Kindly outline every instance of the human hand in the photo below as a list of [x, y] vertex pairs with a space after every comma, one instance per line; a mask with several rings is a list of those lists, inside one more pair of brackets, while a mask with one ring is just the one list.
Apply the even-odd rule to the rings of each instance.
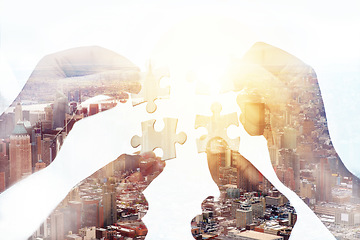
[[[295, 208], [299, 220], [295, 227], [294, 232], [296, 236], [299, 229], [307, 229], [312, 224], [323, 230], [319, 236], [331, 238], [331, 235], [315, 215], [296, 194], [303, 198], [308, 197], [312, 203], [316, 198], [315, 193], [305, 197], [304, 184], [319, 184], [312, 179], [312, 183], [306, 181], [306, 170], [317, 163], [307, 158], [303, 151], [299, 151], [297, 140], [300, 146], [305, 140], [315, 144], [319, 142], [318, 136], [308, 129], [304, 129], [305, 135], [299, 125], [307, 125], [311, 116], [314, 122], [323, 122], [324, 111], [322, 101], [315, 74], [311, 68], [284, 51], [262, 43], [256, 43], [242, 59], [233, 63], [228, 74], [234, 85], [234, 92], [238, 94], [237, 102], [241, 110], [240, 120], [241, 124], [240, 145], [239, 153], [230, 150], [227, 143], [223, 140], [216, 139], [207, 152], [209, 169], [214, 180], [218, 185], [222, 194], [219, 202], [213, 202], [208, 199], [203, 203], [203, 211], [211, 206], [215, 209], [224, 209], [231, 203], [232, 208], [238, 197], [243, 205], [252, 205], [253, 199], [259, 199], [259, 193], [272, 196], [273, 192], [272, 185], [287, 198]], [[240, 228], [246, 226], [237, 223], [238, 218], [234, 212], [229, 213], [223, 210], [218, 212], [214, 210], [214, 217], [226, 217], [217, 228], [235, 227]], [[327, 128], [322, 128], [323, 139], [328, 136]], [[328, 154], [333, 153], [334, 149], [327, 146]], [[202, 230], [209, 228], [210, 224], [205, 224]], [[200, 226], [199, 222], [194, 219], [195, 225]], [[216, 233], [229, 234], [225, 231], [216, 232]], [[269, 204], [265, 196], [267, 209]], [[236, 218], [236, 224], [230, 222]], [[300, 169], [300, 159], [303, 163]], [[265, 216], [260, 216], [262, 222]], [[236, 174], [229, 174], [235, 170]], [[289, 190], [284, 184], [296, 193]], [[285, 135], [282, 140], [281, 135]]]
[[[279, 180], [307, 203], [309, 207], [315, 208], [315, 213], [320, 214], [316, 209], [321, 202], [338, 202], [338, 196], [333, 194], [339, 187], [332, 183], [331, 178], [338, 178], [342, 183], [346, 179], [356, 179], [344, 166], [332, 145], [328, 129], [324, 106], [316, 75], [313, 69], [295, 57], [279, 49], [263, 43], [257, 43], [245, 55], [241, 63], [235, 64], [233, 71], [233, 79], [236, 89], [241, 91], [237, 100], [242, 112], [240, 120], [248, 135], [255, 136], [265, 136], [272, 166]], [[255, 166], [260, 170], [263, 165]]]
[[[61, 124], [61, 120], [78, 120], [91, 113], [79, 107], [71, 110], [78, 117], [66, 118], [66, 96], [56, 93], [59, 88], [73, 93], [77, 91], [81, 93], [81, 100], [100, 94], [109, 94], [114, 103], [117, 99], [123, 102], [128, 95], [123, 92], [137, 93], [140, 89], [139, 76], [139, 69], [124, 58], [108, 50], [97, 47], [86, 47], [64, 51], [49, 55], [42, 59], [35, 69], [17, 100], [37, 102], [45, 102], [52, 101], [54, 96], [58, 95], [58, 101], [54, 106], [54, 113], [58, 110], [63, 111], [60, 117], [60, 125], [58, 130], [53, 130], [47, 119], [36, 122], [35, 127], [40, 135], [39, 142], [32, 141], [36, 144], [41, 144], [45, 148], [45, 139], [51, 137], [55, 139], [50, 139], [54, 145], [34, 155], [44, 159], [43, 163], [51, 165], [19, 182], [0, 195], [1, 207], [0, 227], [14, 233], [11, 229], [16, 226], [16, 219], [12, 216], [17, 216], [18, 212], [27, 212], [28, 224], [20, 231], [16, 231], [19, 239], [27, 238], [40, 224], [66, 195], [73, 186], [119, 156], [124, 153], [132, 153], [133, 149], [130, 144], [130, 140], [134, 133], [129, 130], [128, 125], [139, 125], [143, 115], [138, 111], [134, 111], [130, 103], [111, 104], [112, 109], [83, 119], [75, 124], [70, 132], [71, 126], [65, 123]], [[159, 174], [165, 165], [155, 160]], [[43, 202], [36, 201], [39, 197], [47, 200]], [[0, 133], [6, 135], [12, 134], [7, 132]], [[33, 159], [33, 164], [37, 163], [37, 159]], [[20, 179], [16, 179], [8, 185], [12, 184]], [[54, 118], [59, 117], [55, 113]], [[53, 152], [49, 157], [49, 151]], [[152, 159], [152, 155], [146, 158]], [[152, 171], [148, 170], [148, 175]], [[36, 192], [36, 196], [32, 193]]]

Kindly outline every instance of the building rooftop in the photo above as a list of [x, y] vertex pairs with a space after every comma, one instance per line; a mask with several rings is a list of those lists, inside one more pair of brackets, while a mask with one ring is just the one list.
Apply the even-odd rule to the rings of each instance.
[[236, 230], [231, 230], [230, 232], [236, 236], [241, 237], [241, 239], [247, 239], [252, 240], [250, 239], [259, 240], [282, 240], [283, 238], [283, 237], [270, 234], [262, 233], [263, 232], [250, 231], [252, 230], [248, 231], [240, 232]]
[[12, 135], [24, 135], [28, 134], [28, 133], [24, 125], [24, 123], [19, 121], [16, 125], [12, 133]]

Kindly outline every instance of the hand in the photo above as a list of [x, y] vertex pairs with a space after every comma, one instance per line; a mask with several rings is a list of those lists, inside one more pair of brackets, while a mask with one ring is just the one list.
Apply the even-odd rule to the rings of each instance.
[[[226, 216], [226, 220], [218, 222], [219, 226], [246, 227], [240, 223], [228, 221], [237, 218], [235, 211], [229, 213], [225, 210], [229, 204], [238, 208], [236, 201], [251, 198], [253, 192], [272, 196], [272, 188], [269, 182], [288, 199], [295, 208], [298, 218], [294, 229], [291, 233], [292, 236], [309, 239], [324, 238], [328, 239], [333, 238], [330, 233], [311, 210], [292, 190], [302, 197], [308, 197], [314, 200], [319, 193], [307, 196], [302, 186], [306, 183], [306, 175], [302, 174], [304, 169], [313, 169], [317, 161], [311, 160], [298, 148], [308, 141], [314, 146], [321, 145], [318, 138], [314, 127], [312, 132], [308, 129], [301, 130], [300, 126], [304, 125], [309, 129], [308, 122], [323, 122], [322, 116], [325, 116], [323, 105], [315, 74], [312, 69], [293, 56], [271, 46], [261, 43], [256, 43], [248, 52], [241, 61], [234, 62], [228, 75], [234, 83], [234, 92], [238, 92], [237, 102], [241, 110], [240, 121], [240, 154], [232, 151], [224, 140], [218, 139], [213, 140], [215, 144], [208, 143], [209, 148], [207, 152], [210, 173], [222, 192], [219, 202], [214, 202], [210, 199], [203, 201], [203, 209], [222, 209], [214, 212], [213, 218]], [[210, 227], [200, 221], [194, 219], [192, 224], [206, 230]], [[311, 231], [307, 233], [299, 233], [299, 229], [309, 229], [315, 227], [317, 229], [316, 234]], [[319, 127], [324, 138], [330, 140], [327, 130]], [[335, 150], [330, 146], [325, 146], [330, 156]], [[218, 234], [227, 235], [226, 231], [221, 231], [217, 226]], [[320, 184], [309, 177], [310, 184]], [[299, 159], [306, 162], [300, 166]], [[241, 192], [251, 193], [246, 195]], [[209, 222], [215, 221], [211, 218]], [[328, 173], [329, 178], [332, 173]], [[257, 216], [264, 219], [261, 215]], [[282, 134], [286, 135], [281, 138]]]
[[[263, 43], [257, 43], [245, 55], [241, 63], [235, 64], [232, 73], [234, 84], [237, 90], [242, 90], [237, 99], [242, 112], [240, 120], [248, 135], [255, 136], [264, 136], [267, 141], [267, 145], [273, 169], [280, 181], [306, 201], [312, 207], [314, 203], [336, 201], [332, 195], [332, 186], [330, 180], [333, 176], [345, 176], [356, 179], [344, 166], [332, 145], [327, 126], [325, 110], [316, 75], [313, 69], [293, 56], [279, 49]], [[263, 164], [254, 165], [263, 173]], [[242, 138], [242, 143], [247, 141]]]
[[[9, 231], [18, 234], [11, 237], [22, 239], [27, 238], [41, 223], [64, 197], [73, 186], [86, 177], [124, 153], [132, 153], [133, 149], [130, 144], [130, 140], [134, 133], [129, 131], [128, 126], [137, 122], [139, 126], [142, 114], [133, 110], [131, 103], [119, 103], [117, 107], [84, 119], [76, 123], [66, 138], [59, 152], [52, 151], [57, 154], [55, 160], [46, 168], [22, 180], [0, 195], [0, 220], [1, 232]], [[65, 51], [49, 55], [42, 59], [35, 69], [24, 88], [17, 99], [36, 101], [52, 101], [58, 88], [69, 91], [76, 91], [80, 89], [83, 97], [89, 97], [105, 92], [115, 99], [123, 95], [123, 91], [136, 93], [140, 90], [139, 77], [139, 69], [124, 58], [108, 50], [97, 47], [85, 47]], [[26, 212], [25, 219], [29, 224], [20, 231], [11, 230], [17, 225], [15, 217], [21, 212]], [[42, 129], [43, 131], [52, 133], [51, 130]], [[64, 100], [64, 96], [59, 94], [60, 99]], [[161, 165], [158, 169], [162, 169], [165, 165]], [[38, 201], [39, 197], [45, 201]]]

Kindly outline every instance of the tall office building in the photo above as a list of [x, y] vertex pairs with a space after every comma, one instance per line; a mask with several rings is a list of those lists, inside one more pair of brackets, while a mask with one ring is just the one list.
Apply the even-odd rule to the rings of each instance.
[[30, 138], [24, 125], [22, 122], [18, 122], [14, 129], [13, 133], [10, 137], [9, 153], [10, 161], [10, 184], [14, 184], [24, 176], [28, 175], [32, 173], [31, 147]]
[[81, 219], [82, 207], [82, 203], [78, 201], [69, 201], [67, 206], [65, 208], [61, 209], [62, 214], [63, 212], [64, 220], [64, 233], [68, 233], [70, 231], [73, 233], [78, 233], [78, 231], [81, 227]]
[[113, 185], [104, 185], [103, 188], [102, 202], [104, 213], [103, 218], [104, 216], [104, 226], [107, 226], [112, 224], [116, 222], [117, 218], [116, 196], [115, 191], [115, 186]]
[[1, 172], [0, 170], [0, 193], [4, 191], [5, 191], [6, 187], [5, 180], [5, 172]]
[[240, 229], [245, 228], [245, 227], [253, 222], [252, 209], [250, 208], [246, 208], [248, 209], [237, 209], [236, 212], [236, 227]]
[[225, 155], [224, 153], [208, 153], [207, 156], [208, 162], [208, 166], [212, 177], [216, 184], [220, 184], [220, 170], [221, 162]]
[[23, 121], [30, 121], [30, 110], [23, 110], [22, 113], [23, 117]]
[[44, 108], [45, 114], [45, 120], [42, 121], [42, 129], [43, 131], [47, 129], [52, 129], [53, 127], [53, 108], [52, 110], [51, 106], [47, 106]]
[[[225, 167], [226, 163], [226, 159], [227, 143], [223, 140], [220, 138], [215, 138], [210, 140], [206, 149], [208, 165], [212, 177], [216, 184], [220, 184], [220, 167]], [[227, 163], [231, 165], [231, 160]], [[231, 150], [230, 153], [231, 155]]]
[[278, 148], [274, 145], [273, 145], [268, 148], [269, 149], [270, 159], [273, 166], [277, 166], [279, 163], [279, 152]]
[[56, 211], [52, 213], [50, 217], [51, 221], [51, 229], [50, 227], [51, 235], [51, 239], [54, 240], [61, 240], [65, 239], [64, 219], [64, 215], [61, 211], [57, 210], [54, 210]]
[[316, 186], [316, 200], [319, 201], [329, 202], [331, 199], [331, 182], [330, 178], [331, 176], [330, 171], [330, 167], [328, 163], [327, 158], [321, 158], [319, 163], [317, 167]]
[[286, 186], [292, 190], [295, 190], [295, 181], [294, 172], [292, 168], [290, 167], [286, 168], [283, 166], [278, 166], [275, 170], [277, 176], [282, 183]]
[[5, 190], [7, 185], [8, 185], [9, 169], [9, 158], [7, 154], [7, 145], [5, 141], [0, 141], [0, 192], [1, 192]]
[[314, 131], [315, 127], [314, 126], [314, 122], [310, 119], [305, 119], [303, 123], [303, 134], [306, 136], [311, 136], [311, 132]]
[[46, 165], [48, 165], [50, 164], [52, 160], [51, 147], [52, 142], [51, 138], [47, 137], [43, 137], [43, 140], [41, 140], [41, 158]]
[[20, 121], [22, 122], [23, 120], [23, 116], [22, 107], [20, 103], [17, 103], [14, 110], [15, 115], [14, 119], [14, 123], [16, 124]]
[[246, 159], [242, 156], [240, 154], [240, 158], [238, 158], [238, 161], [236, 165], [237, 167], [237, 187], [242, 190], [248, 192], [256, 191], [259, 190], [259, 185], [260, 181], [264, 181], [263, 180], [261, 173]]
[[285, 127], [284, 130], [284, 137], [283, 146], [281, 147], [288, 149], [296, 149], [297, 145], [297, 133], [296, 129], [289, 127]]
[[284, 166], [284, 169], [287, 169], [292, 168], [293, 172], [294, 180], [294, 189], [292, 190], [298, 191], [300, 187], [300, 162], [298, 154], [292, 149], [283, 149], [279, 152], [281, 153], [280, 164]]
[[353, 179], [352, 181], [353, 185], [352, 190], [352, 194], [354, 198], [359, 198], [360, 200], [360, 179], [358, 177], [354, 176], [353, 175]]
[[53, 128], [65, 127], [65, 115], [67, 112], [68, 106], [67, 98], [63, 93], [59, 92], [57, 92], [56, 97], [54, 104], [53, 115]]
[[104, 213], [103, 206], [100, 206], [100, 202], [99, 199], [82, 199], [83, 207], [83, 212], [82, 223], [84, 227], [90, 227], [94, 226], [99, 227], [103, 227], [104, 221]]

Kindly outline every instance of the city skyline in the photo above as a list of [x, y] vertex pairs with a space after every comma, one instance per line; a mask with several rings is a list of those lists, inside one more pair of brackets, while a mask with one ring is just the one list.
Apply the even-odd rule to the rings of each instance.
[[[289, 149], [294, 148], [295, 145], [296, 147], [296, 131], [292, 130], [290, 129], [292, 128], [289, 128], [285, 129], [285, 135], [281, 141], [285, 141], [285, 144], [282, 144], [276, 143], [283, 148]], [[307, 135], [312, 134], [313, 130], [312, 123], [307, 120], [304, 129], [305, 127], [304, 133], [305, 131]], [[289, 116], [286, 111], [285, 113], [287, 113], [283, 116], [285, 124], [292, 124], [292, 122], [296, 122], [293, 115], [293, 117]], [[312, 84], [316, 83], [316, 80], [314, 83], [313, 78], [314, 76], [310, 70], [309, 72], [309, 78], [302, 79], [304, 80], [302, 81], [308, 82], [307, 81]], [[89, 115], [96, 114], [99, 110], [98, 111], [99, 108], [94, 106], [95, 108], [92, 112], [91, 108], [91, 104], [90, 106]], [[316, 94], [317, 88], [312, 87], [315, 92], [315, 95], [311, 95], [312, 97], [316, 96], [321, 98], [320, 94]], [[319, 102], [316, 98], [311, 100], [313, 102], [321, 105], [322, 103], [323, 102]], [[265, 134], [264, 132], [265, 137], [268, 137], [272, 135], [269, 131], [269, 129], [267, 129], [268, 132]], [[248, 131], [247, 127], [246, 122], [241, 122], [246, 124], [244, 126], [247, 131]], [[58, 95], [62, 98], [66, 98], [66, 96], [64, 95]], [[272, 159], [274, 164], [275, 163], [280, 161], [276, 160]], [[295, 98], [295, 100], [301, 103], [301, 100]], [[65, 115], [65, 110], [61, 110], [63, 111], [61, 115]], [[28, 113], [24, 114], [23, 115], [31, 116], [29, 115], [31, 114]], [[323, 133], [329, 138], [328, 134], [325, 132]], [[46, 113], [45, 115], [44, 122], [45, 124], [46, 120]], [[295, 188], [296, 184], [291, 187], [291, 188]], [[253, 108], [251, 107], [253, 106], [249, 105], [249, 109]], [[242, 112], [246, 115], [247, 112], [247, 111]], [[264, 124], [260, 124], [260, 126], [264, 127]], [[284, 152], [286, 154], [290, 154], [291, 156], [291, 151], [290, 153]], [[320, 169], [325, 169], [325, 167], [320, 167]], [[276, 124], [271, 126], [274, 126], [280, 125], [275, 123]], [[326, 162], [322, 161], [324, 164], [328, 164]], [[68, 95], [68, 98], [72, 96], [73, 95]], [[262, 135], [260, 133], [255, 133], [255, 135], [258, 134]], [[267, 121], [269, 121], [269, 117], [267, 117]], [[324, 125], [326, 128], [326, 119], [325, 121], [325, 125]], [[64, 116], [60, 117], [65, 119], [65, 117]], [[331, 146], [329, 142], [328, 144], [326, 145]], [[55, 104], [54, 106], [54, 112], [55, 110]], [[319, 112], [321, 116], [321, 111], [319, 111]], [[18, 117], [21, 114], [17, 114]], [[265, 115], [261, 116], [265, 118]], [[318, 123], [322, 123], [319, 120]], [[57, 150], [60, 147], [56, 147]], [[300, 183], [297, 187], [298, 189], [299, 187]], [[62, 142], [61, 138], [59, 141]], [[16, 115], [16, 110], [15, 112], [15, 117]], [[66, 130], [68, 134], [68, 130], [66, 129]], [[269, 143], [269, 138], [268, 140], [268, 145]], [[308, 113], [311, 115], [311, 112]], [[53, 115], [56, 116], [56, 114]], [[312, 115], [315, 116], [317, 115]], [[276, 129], [271, 129], [274, 130]]]

